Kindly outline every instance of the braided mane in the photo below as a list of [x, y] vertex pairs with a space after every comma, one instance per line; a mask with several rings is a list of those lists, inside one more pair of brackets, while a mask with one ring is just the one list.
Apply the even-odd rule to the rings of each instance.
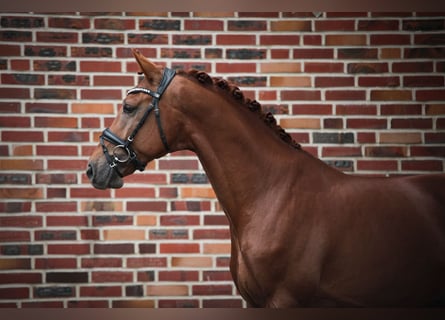
[[280, 126], [277, 123], [275, 118], [271, 112], [264, 113], [262, 110], [261, 104], [255, 100], [245, 98], [241, 90], [237, 87], [231, 84], [227, 80], [220, 78], [213, 78], [203, 71], [191, 70], [187, 72], [183, 71], [178, 71], [178, 74], [197, 80], [200, 83], [205, 86], [215, 86], [225, 91], [238, 102], [249, 109], [251, 111], [257, 114], [260, 119], [269, 127], [285, 142], [297, 149], [301, 149], [300, 144], [294, 141], [290, 135]]

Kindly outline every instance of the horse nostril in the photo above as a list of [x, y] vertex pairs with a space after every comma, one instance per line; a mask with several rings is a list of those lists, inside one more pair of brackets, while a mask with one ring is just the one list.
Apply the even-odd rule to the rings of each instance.
[[90, 164], [89, 163], [86, 171], [86, 173], [87, 177], [91, 180], [92, 179], [94, 174], [92, 165]]

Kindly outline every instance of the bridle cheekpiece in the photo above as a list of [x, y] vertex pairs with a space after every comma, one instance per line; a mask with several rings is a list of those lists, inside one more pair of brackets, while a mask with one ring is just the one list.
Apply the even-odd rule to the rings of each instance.
[[[105, 129], [100, 137], [100, 142], [103, 152], [110, 167], [114, 169], [119, 176], [123, 178], [123, 176], [118, 169], [118, 164], [132, 163], [137, 170], [143, 171], [147, 163], [144, 163], [138, 159], [136, 153], [131, 146], [137, 133], [144, 124], [146, 120], [153, 110], [155, 113], [155, 117], [161, 140], [167, 152], [170, 152], [170, 148], [167, 141], [161, 122], [160, 115], [159, 102], [163, 94], [175, 75], [175, 71], [169, 68], [165, 68], [160, 84], [156, 92], [146, 88], [138, 87], [131, 89], [127, 92], [127, 96], [131, 94], [142, 93], [148, 94], [153, 98], [151, 103], [135, 128], [125, 141], [120, 138], [116, 135], [108, 128]], [[105, 145], [105, 140], [115, 145], [111, 155], [108, 151], [108, 149]]]

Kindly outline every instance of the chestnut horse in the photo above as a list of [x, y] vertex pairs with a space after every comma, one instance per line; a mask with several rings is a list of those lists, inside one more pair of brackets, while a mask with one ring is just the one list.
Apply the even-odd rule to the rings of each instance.
[[195, 152], [204, 168], [229, 221], [231, 237], [231, 274], [240, 293], [249, 305], [258, 307], [335, 306], [397, 307], [412, 306], [439, 306], [445, 303], [445, 174], [386, 178], [372, 178], [347, 175], [334, 169], [302, 150], [276, 122], [272, 115], [263, 113], [258, 102], [245, 99], [241, 91], [222, 79], [213, 79], [203, 72], [176, 72], [155, 65], [137, 51], [132, 51], [145, 77], [136, 88], [129, 91], [115, 120], [102, 134], [99, 147], [93, 152], [88, 165], [87, 174], [93, 186], [100, 189], [123, 187], [123, 177], [131, 174], [137, 169], [142, 170], [149, 161], [174, 151], [187, 149]]

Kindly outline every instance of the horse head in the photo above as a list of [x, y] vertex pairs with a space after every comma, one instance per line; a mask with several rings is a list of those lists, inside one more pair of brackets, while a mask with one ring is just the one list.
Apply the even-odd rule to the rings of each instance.
[[105, 129], [100, 137], [100, 144], [90, 157], [86, 173], [94, 187], [99, 189], [114, 188], [119, 188], [123, 186], [123, 177], [131, 174], [136, 170], [143, 171], [148, 162], [175, 150], [178, 130], [177, 117], [175, 117], [174, 106], [178, 104], [177, 100], [174, 95], [168, 93], [173, 91], [175, 74], [173, 70], [155, 65], [145, 57], [137, 50], [132, 51], [140, 69], [138, 73], [145, 76], [135, 88], [129, 90], [117, 115], [110, 127]]

